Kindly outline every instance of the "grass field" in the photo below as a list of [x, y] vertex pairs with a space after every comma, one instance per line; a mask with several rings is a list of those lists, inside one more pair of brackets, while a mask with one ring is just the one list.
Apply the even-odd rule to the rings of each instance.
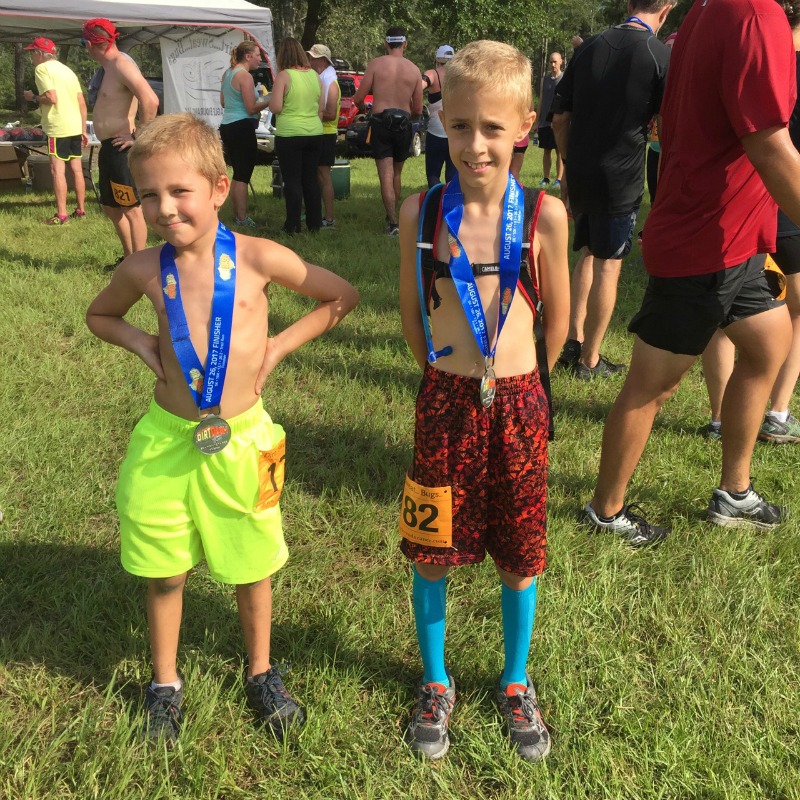
[[[401, 741], [420, 671], [411, 612], [409, 567], [398, 551], [397, 517], [400, 489], [411, 452], [413, 402], [419, 375], [400, 333], [397, 297], [398, 243], [386, 236], [373, 162], [359, 159], [351, 167], [352, 196], [336, 204], [336, 229], [291, 241], [298, 253], [343, 275], [361, 290], [362, 304], [332, 333], [298, 351], [277, 368], [263, 391], [268, 410], [287, 429], [290, 460], [282, 503], [291, 561], [275, 578], [273, 658], [293, 664], [286, 684], [308, 709], [309, 725], [282, 748], [253, 726], [241, 692], [241, 643], [233, 593], [199, 568], [189, 579], [179, 660], [186, 686], [185, 727], [178, 747], [170, 752], [138, 739], [140, 687], [150, 678], [142, 583], [120, 568], [113, 489], [130, 430], [147, 407], [153, 378], [137, 359], [91, 337], [83, 322], [85, 307], [109, 278], [100, 268], [119, 254], [113, 230], [93, 204], [85, 221], [54, 229], [39, 224], [54, 208], [50, 195], [22, 192], [0, 195], [0, 506], [6, 517], [0, 528], [0, 797], [9, 800], [48, 798], [134, 800], [213, 798], [621, 798], [800, 799], [800, 588], [800, 538], [795, 520], [769, 533], [716, 529], [702, 517], [720, 468], [720, 446], [695, 435], [707, 415], [702, 376], [695, 369], [660, 417], [630, 491], [652, 520], [673, 525], [673, 536], [658, 550], [635, 553], [610, 537], [588, 535], [575, 521], [594, 484], [604, 418], [622, 382], [618, 378], [586, 385], [556, 373], [557, 440], [552, 446], [548, 569], [543, 578], [529, 666], [555, 743], [545, 765], [522, 763], [507, 747], [491, 695], [502, 663], [499, 585], [491, 564], [454, 572], [450, 581], [447, 654], [459, 688], [450, 753], [442, 763], [420, 763]], [[758, 489], [800, 514], [798, 449], [758, 445], [753, 464]], [[646, 280], [637, 247], [623, 267], [618, 307], [604, 350], [613, 360], [628, 361], [631, 343], [624, 326], [637, 307]], [[269, 169], [257, 169], [252, 214], [272, 236], [283, 221], [283, 203], [269, 194]], [[272, 290], [272, 327], [277, 330], [304, 311], [306, 300]], [[406, 192], [423, 187], [423, 159], [414, 159], [405, 169]], [[540, 179], [539, 152], [529, 151], [522, 179], [530, 184]], [[154, 315], [141, 303], [131, 318], [152, 329]]]

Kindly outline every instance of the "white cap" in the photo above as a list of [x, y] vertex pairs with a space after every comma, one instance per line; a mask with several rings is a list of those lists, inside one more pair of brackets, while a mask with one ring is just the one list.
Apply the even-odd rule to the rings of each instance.
[[449, 45], [442, 45], [437, 49], [435, 58], [441, 60], [453, 58], [454, 54], [454, 49]]

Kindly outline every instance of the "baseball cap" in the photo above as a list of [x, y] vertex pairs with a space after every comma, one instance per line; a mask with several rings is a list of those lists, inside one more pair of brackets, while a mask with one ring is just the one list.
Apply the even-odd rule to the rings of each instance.
[[42, 37], [38, 37], [33, 40], [31, 44], [23, 48], [25, 50], [37, 50], [54, 55], [56, 54], [56, 47], [53, 41], [47, 38]]
[[452, 46], [448, 45], [442, 45], [437, 49], [435, 58], [440, 59], [450, 59], [454, 57], [454, 50]]
[[[85, 40], [92, 44], [100, 44], [108, 42], [113, 42], [119, 35], [114, 25], [109, 20], [102, 18], [95, 18], [84, 23], [82, 27], [82, 35]], [[101, 32], [95, 31], [98, 27], [108, 35], [104, 36]]]
[[332, 64], [332, 59], [331, 50], [326, 46], [322, 44], [315, 44], [306, 52], [313, 58], [325, 58]]

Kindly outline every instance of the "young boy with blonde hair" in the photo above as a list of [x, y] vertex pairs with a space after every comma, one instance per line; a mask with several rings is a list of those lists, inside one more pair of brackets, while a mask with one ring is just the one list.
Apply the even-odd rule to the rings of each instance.
[[[92, 333], [139, 356], [155, 375], [154, 396], [148, 412], [135, 427], [117, 486], [122, 565], [128, 572], [148, 579], [147, 610], [154, 680], [146, 689], [146, 735], [176, 739], [180, 729], [183, 688], [176, 666], [183, 591], [189, 570], [205, 557], [213, 578], [234, 585], [248, 658], [245, 688], [248, 703], [279, 739], [291, 725], [302, 725], [305, 713], [282, 685], [282, 668], [270, 662], [271, 577], [287, 560], [279, 503], [284, 477], [285, 435], [264, 410], [260, 395], [265, 379], [285, 356], [336, 325], [359, 301], [351, 284], [273, 242], [232, 233], [218, 221], [218, 211], [228, 195], [229, 181], [217, 132], [188, 113], [158, 117], [138, 137], [128, 156], [146, 220], [165, 243], [130, 255], [118, 266], [108, 287], [95, 298], [86, 315]], [[268, 287], [274, 282], [318, 301], [311, 311], [274, 336], [268, 334]], [[124, 320], [126, 313], [144, 295], [153, 304], [158, 320], [158, 334], [151, 335]]]
[[[536, 602], [536, 577], [545, 569], [545, 513], [549, 408], [540, 380], [533, 331], [538, 293], [546, 310], [543, 319], [549, 367], [553, 364], [566, 337], [569, 311], [566, 210], [560, 200], [537, 191], [524, 193], [509, 172], [514, 147], [532, 127], [530, 61], [515, 48], [497, 42], [477, 41], [466, 46], [450, 61], [444, 82], [442, 116], [457, 177], [441, 192], [441, 222], [432, 240], [435, 279], [431, 288], [418, 281], [416, 257], [421, 198], [407, 198], [400, 213], [400, 298], [403, 332], [423, 374], [416, 405], [414, 456], [404, 490], [400, 523], [403, 553], [414, 563], [413, 606], [424, 672], [407, 736], [412, 749], [431, 759], [443, 756], [449, 747], [448, 719], [455, 700], [455, 685], [444, 659], [446, 576], [448, 568], [481, 562], [488, 551], [500, 575], [505, 661], [496, 696], [513, 745], [522, 758], [536, 762], [548, 754], [551, 744], [526, 667]], [[525, 218], [533, 211], [528, 237], [524, 234]], [[522, 276], [531, 279], [534, 291], [526, 291]], [[419, 291], [433, 291], [421, 301]]]

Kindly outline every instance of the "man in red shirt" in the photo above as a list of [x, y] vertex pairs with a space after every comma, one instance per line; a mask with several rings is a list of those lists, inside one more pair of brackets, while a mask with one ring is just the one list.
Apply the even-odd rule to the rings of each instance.
[[764, 276], [764, 255], [775, 246], [775, 200], [791, 218], [800, 222], [800, 157], [786, 129], [796, 97], [794, 48], [785, 12], [775, 0], [697, 0], [683, 23], [673, 51], [662, 111], [662, 162], [658, 197], [643, 232], [643, 255], [650, 279], [642, 306], [628, 328], [636, 335], [629, 375], [606, 421], [598, 480], [593, 499], [585, 505], [583, 521], [597, 529], [610, 530], [637, 547], [664, 539], [668, 529], [653, 526], [625, 505], [625, 491], [649, 437], [655, 415], [720, 326], [739, 350], [739, 359], [727, 388], [722, 413], [724, 430], [722, 476], [708, 506], [708, 521], [725, 526], [774, 527], [786, 517], [786, 509], [769, 503], [753, 489], [750, 479], [751, 457], [768, 394], [789, 347], [791, 328], [786, 305], [772, 298]]

